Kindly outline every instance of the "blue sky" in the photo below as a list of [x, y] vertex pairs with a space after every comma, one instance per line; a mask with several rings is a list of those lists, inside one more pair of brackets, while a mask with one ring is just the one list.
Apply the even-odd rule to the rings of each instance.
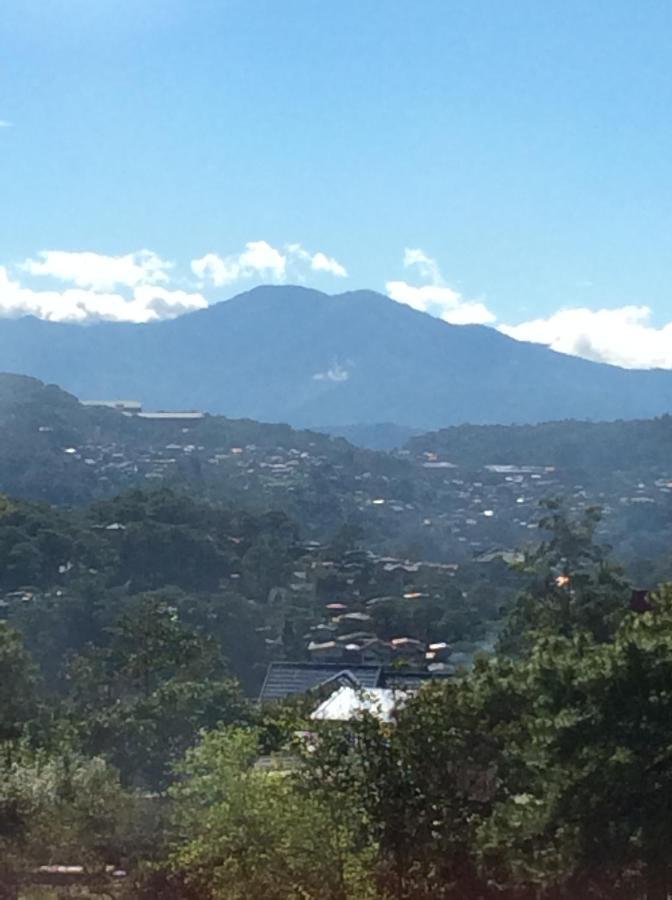
[[[130, 302], [129, 319], [171, 314], [233, 295], [258, 281], [298, 280], [332, 292], [367, 286], [454, 321], [481, 321], [567, 351], [629, 365], [672, 365], [672, 150], [672, 5], [663, 0], [337, 0], [3, 0], [0, 33], [0, 244], [0, 307], [9, 315], [28, 310], [54, 318], [119, 317], [114, 296]], [[170, 266], [147, 275], [127, 275], [134, 260], [141, 270], [151, 256], [126, 258], [144, 248]], [[124, 258], [112, 276], [109, 257]], [[103, 276], [90, 274], [99, 255]]]

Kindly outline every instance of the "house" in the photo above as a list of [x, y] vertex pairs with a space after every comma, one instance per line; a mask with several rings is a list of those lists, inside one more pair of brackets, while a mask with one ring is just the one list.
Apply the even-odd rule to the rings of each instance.
[[380, 686], [382, 667], [375, 665], [351, 665], [346, 667], [332, 663], [297, 663], [276, 661], [269, 664], [259, 698], [261, 702], [281, 699], [289, 696], [302, 694], [332, 685], [334, 689], [344, 684], [348, 684], [356, 688], [366, 688]]
[[344, 651], [343, 646], [332, 640], [322, 642], [311, 641], [307, 648], [313, 660], [334, 661], [342, 659]]
[[340, 644], [354, 643], [361, 643], [376, 637], [375, 633], [363, 631], [355, 631], [340, 635], [334, 639]]
[[142, 405], [140, 401], [134, 400], [81, 400], [80, 405], [87, 407], [98, 407], [109, 408], [132, 414], [136, 414], [142, 411]]
[[172, 412], [160, 411], [155, 412], [136, 412], [137, 418], [158, 421], [164, 421], [171, 422], [201, 420], [205, 418], [205, 413], [196, 411], [176, 411]]
[[365, 688], [356, 689], [349, 685], [342, 685], [320, 704], [310, 717], [313, 721], [332, 721], [343, 722], [350, 721], [363, 713], [368, 713], [383, 722], [391, 722], [396, 709], [402, 705], [407, 696], [406, 692], [395, 690], [391, 688]]
[[337, 630], [335, 626], [327, 623], [320, 623], [310, 628], [310, 633], [313, 640], [318, 641], [328, 641], [332, 639]]
[[382, 605], [399, 602], [400, 598], [398, 595], [387, 595], [383, 596], [374, 597], [366, 601], [366, 608], [373, 608]]
[[354, 611], [355, 612], [348, 612], [341, 615], [334, 619], [334, 623], [341, 625], [350, 626], [357, 624], [365, 624], [372, 621], [372, 617], [366, 613]]
[[432, 673], [425, 671], [405, 671], [386, 668], [381, 665], [360, 663], [344, 664], [324, 662], [296, 662], [276, 661], [269, 664], [264, 682], [259, 697], [261, 703], [307, 693], [316, 690], [335, 690], [345, 684], [357, 689], [383, 687], [412, 691], [416, 690], [426, 681], [441, 678], [450, 677], [449, 673]]
[[445, 642], [437, 642], [428, 644], [427, 652], [425, 656], [427, 661], [431, 663], [443, 663], [447, 661], [451, 654], [451, 647]]
[[390, 662], [392, 655], [392, 649], [390, 644], [377, 638], [372, 638], [363, 643], [360, 647], [360, 659], [362, 663], [375, 663], [382, 664]]
[[390, 642], [395, 658], [411, 662], [419, 662], [424, 660], [425, 652], [425, 644], [417, 639], [406, 637], [393, 638]]

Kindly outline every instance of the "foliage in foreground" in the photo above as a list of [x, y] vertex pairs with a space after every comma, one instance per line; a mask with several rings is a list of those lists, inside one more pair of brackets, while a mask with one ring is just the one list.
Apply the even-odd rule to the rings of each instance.
[[[108, 761], [86, 755], [77, 744], [92, 738], [73, 718], [33, 714], [36, 676], [16, 635], [5, 626], [0, 632], [0, 664], [9, 686], [4, 695], [22, 697], [21, 704], [6, 703], [0, 764], [0, 837], [5, 883], [17, 883], [39, 865], [74, 853], [93, 873], [109, 862], [129, 867], [126, 896], [146, 900], [393, 900], [598, 900], [666, 900], [672, 883], [668, 854], [672, 830], [672, 586], [662, 587], [639, 613], [627, 610], [623, 578], [593, 543], [591, 521], [571, 525], [551, 506], [551, 537], [525, 563], [534, 570], [530, 589], [519, 598], [497, 656], [480, 659], [471, 673], [427, 687], [401, 704], [392, 724], [367, 716], [343, 725], [310, 723], [303, 703], [257, 713], [237, 707], [235, 694], [200, 735], [187, 717], [178, 731], [194, 746], [174, 744], [171, 753], [185, 755], [170, 775], [168, 792], [157, 796], [122, 786]], [[197, 684], [209, 685], [208, 643], [159, 615], [159, 627], [150, 629], [155, 645], [128, 635], [114, 652], [128, 683], [117, 706], [123, 710], [129, 697], [140, 706], [158, 690], [193, 693]], [[260, 766], [259, 756], [286, 748], [283, 766]], [[129, 628], [141, 632], [142, 615]], [[139, 727], [144, 720], [136, 711], [131, 718]]]

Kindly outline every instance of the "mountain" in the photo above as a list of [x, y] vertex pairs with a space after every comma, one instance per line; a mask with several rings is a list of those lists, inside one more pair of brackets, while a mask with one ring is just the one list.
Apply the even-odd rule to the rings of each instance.
[[527, 423], [568, 418], [605, 419], [653, 417], [672, 410], [672, 372], [626, 370], [559, 354], [541, 346], [518, 342], [484, 326], [453, 326], [372, 292], [360, 291], [331, 296], [301, 287], [265, 286], [171, 321], [143, 325], [103, 323], [87, 326], [42, 321], [30, 317], [0, 321], [0, 369], [30, 375], [56, 383], [84, 399], [139, 399], [147, 409], [193, 409], [302, 426], [339, 427], [387, 422], [413, 429], [429, 429], [458, 423]]

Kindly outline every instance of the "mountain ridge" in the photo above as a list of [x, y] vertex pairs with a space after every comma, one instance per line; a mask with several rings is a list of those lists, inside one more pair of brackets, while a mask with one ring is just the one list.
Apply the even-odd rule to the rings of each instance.
[[139, 325], [130, 323], [97, 323], [85, 326], [26, 318], [0, 320], [0, 369], [29, 375], [60, 385], [83, 399], [137, 398], [148, 408], [171, 409], [183, 408], [307, 427], [339, 427], [387, 422], [410, 428], [431, 429], [456, 424], [521, 424], [565, 418], [607, 419], [652, 417], [672, 411], [672, 373], [665, 370], [628, 370], [560, 354], [542, 346], [517, 341], [487, 326], [451, 325], [371, 291], [351, 291], [332, 296], [301, 286], [261, 286], [204, 309], [170, 320]]

